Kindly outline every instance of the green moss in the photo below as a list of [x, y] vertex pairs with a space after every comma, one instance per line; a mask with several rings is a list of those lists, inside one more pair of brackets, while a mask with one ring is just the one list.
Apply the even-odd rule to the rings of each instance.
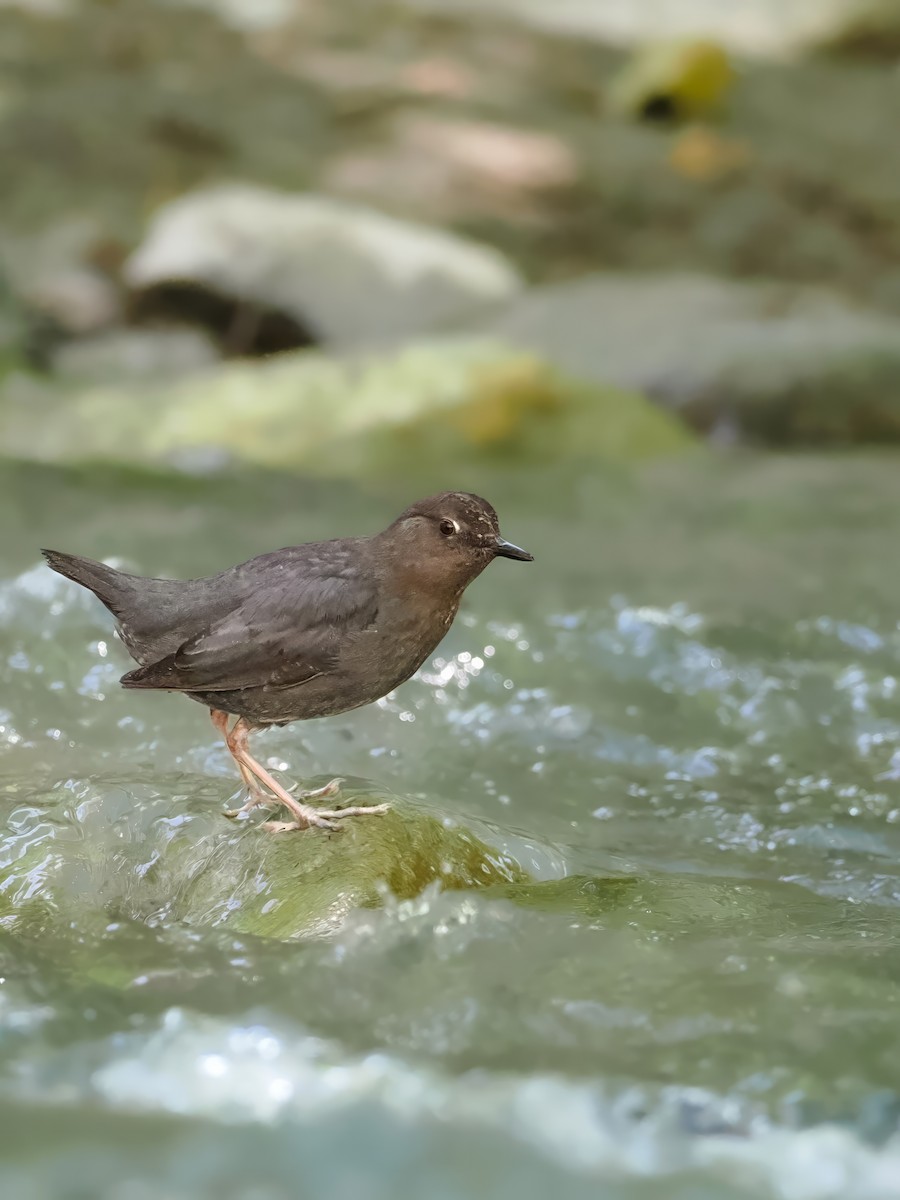
[[392, 354], [350, 361], [304, 351], [259, 364], [228, 364], [178, 383], [87, 390], [61, 396], [28, 388], [0, 405], [0, 440], [9, 455], [59, 463], [102, 462], [143, 465], [235, 462], [267, 468], [296, 469], [344, 479], [395, 472], [398, 465], [434, 466], [452, 460], [625, 460], [682, 450], [695, 443], [681, 423], [636, 394], [612, 388], [574, 383], [533, 357], [489, 341], [452, 339], [417, 344]]
[[[225, 922], [239, 931], [267, 937], [286, 938], [329, 932], [353, 909], [379, 906], [388, 895], [400, 900], [412, 899], [434, 883], [451, 890], [527, 883], [528, 876], [511, 857], [489, 846], [464, 826], [448, 823], [394, 798], [388, 814], [350, 821], [338, 834], [267, 835], [252, 827], [241, 837], [218, 842], [200, 869], [184, 869], [195, 850], [189, 842], [175, 849], [161, 875], [173, 872], [172, 913], [189, 924], [219, 924]], [[385, 798], [355, 795], [354, 803], [379, 803]]]

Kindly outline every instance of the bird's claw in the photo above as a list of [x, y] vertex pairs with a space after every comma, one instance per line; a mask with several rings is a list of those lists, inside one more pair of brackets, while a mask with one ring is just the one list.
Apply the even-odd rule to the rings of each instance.
[[369, 815], [380, 815], [389, 811], [390, 805], [382, 804], [373, 806], [354, 806], [341, 809], [325, 811], [310, 809], [292, 821], [269, 821], [262, 824], [261, 828], [266, 831], [276, 833], [293, 832], [313, 827], [335, 831], [342, 827], [337, 823], [349, 817]]
[[[247, 802], [241, 807], [222, 811], [223, 815], [230, 819], [237, 819], [248, 814], [255, 808], [259, 806], [270, 806], [279, 800], [278, 796], [265, 794], [259, 788], [250, 789], [250, 796]], [[295, 799], [302, 801], [324, 798], [333, 798], [340, 795], [341, 785], [344, 781], [341, 777], [336, 777], [320, 788], [306, 791], [300, 791]], [[286, 823], [270, 822], [269, 825], [285, 824], [290, 828], [304, 828], [298, 823]]]
[[340, 827], [333, 822], [326, 820], [311, 822], [306, 824], [296, 820], [291, 821], [268, 821], [261, 824], [260, 828], [271, 833], [284, 833], [300, 831], [308, 828], [312, 825], [331, 831], [338, 831]]
[[252, 792], [249, 799], [242, 807], [225, 810], [223, 810], [223, 814], [226, 818], [234, 820], [246, 816], [256, 808], [261, 806], [268, 807], [277, 801], [276, 797], [266, 795], [260, 792]]
[[341, 784], [345, 781], [340, 777], [336, 777], [320, 788], [306, 791], [301, 791], [298, 795], [300, 800], [305, 800], [334, 797], [339, 795], [341, 790]]

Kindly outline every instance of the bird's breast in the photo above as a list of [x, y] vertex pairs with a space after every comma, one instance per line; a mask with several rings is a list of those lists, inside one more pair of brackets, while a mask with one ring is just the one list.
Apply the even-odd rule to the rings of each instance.
[[357, 636], [341, 655], [342, 667], [372, 680], [380, 680], [380, 697], [411, 677], [442, 640], [452, 623], [458, 607], [458, 601], [450, 605], [420, 606], [413, 612], [408, 605], [399, 615], [381, 612], [372, 627]]

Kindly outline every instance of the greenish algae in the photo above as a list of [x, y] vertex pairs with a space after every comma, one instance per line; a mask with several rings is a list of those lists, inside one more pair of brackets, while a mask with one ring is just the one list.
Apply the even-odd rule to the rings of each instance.
[[[174, 917], [199, 926], [226, 923], [238, 931], [271, 938], [294, 938], [333, 932], [353, 909], [379, 906], [389, 896], [401, 901], [414, 898], [431, 885], [453, 890], [525, 883], [529, 878], [510, 855], [488, 845], [463, 825], [444, 820], [393, 796], [391, 810], [384, 815], [352, 819], [337, 833], [266, 834], [254, 828], [235, 839], [218, 840], [202, 867], [184, 872], [182, 861], [190, 846], [175, 849], [172, 865], [177, 883], [170, 910]], [[353, 804], [382, 803], [385, 796], [353, 795]]]
[[412, 345], [398, 351], [351, 360], [302, 351], [261, 363], [228, 363], [181, 381], [118, 385], [59, 393], [31, 387], [8, 392], [0, 405], [0, 440], [9, 456], [46, 462], [184, 466], [241, 464], [271, 469], [302, 469], [315, 475], [345, 479], [391, 470], [413, 452], [419, 462], [439, 464], [455, 453], [493, 460], [522, 457], [632, 459], [682, 450], [697, 444], [681, 422], [636, 394], [602, 386], [575, 383], [532, 356], [487, 340], [449, 340]]
[[[275, 834], [263, 831], [254, 820], [229, 823], [216, 811], [181, 822], [151, 817], [143, 829], [132, 832], [126, 852], [117, 847], [119, 825], [98, 808], [89, 819], [97, 826], [83, 837], [60, 838], [51, 861], [39, 839], [12, 864], [0, 893], [0, 925], [19, 934], [48, 937], [77, 905], [87, 880], [101, 902], [85, 934], [100, 934], [109, 920], [176, 921], [188, 926], [227, 926], [230, 930], [270, 938], [299, 938], [333, 932], [354, 909], [379, 906], [388, 898], [410, 900], [432, 885], [453, 890], [526, 883], [529, 877], [509, 853], [492, 846], [467, 827], [416, 806], [403, 797], [353, 793], [352, 804], [391, 802], [391, 809], [384, 815], [350, 819], [336, 832], [309, 831]], [[91, 965], [92, 978], [107, 979], [101, 962]]]

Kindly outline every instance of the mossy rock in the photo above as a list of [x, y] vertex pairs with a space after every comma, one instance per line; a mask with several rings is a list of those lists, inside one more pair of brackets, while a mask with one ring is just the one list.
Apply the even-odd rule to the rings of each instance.
[[390, 354], [339, 360], [314, 352], [290, 353], [259, 364], [231, 363], [181, 381], [87, 389], [67, 395], [22, 386], [9, 390], [0, 408], [0, 441], [8, 454], [25, 459], [66, 463], [91, 462], [205, 468], [241, 463], [345, 478], [395, 469], [414, 453], [419, 462], [442, 463], [456, 455], [629, 459], [687, 448], [693, 440], [677, 419], [657, 409], [639, 395], [611, 387], [576, 385], [530, 355], [487, 340], [450, 339], [414, 345]]
[[[287, 938], [331, 933], [353, 909], [380, 906], [387, 899], [410, 900], [431, 886], [454, 890], [524, 883], [529, 877], [509, 855], [490, 846], [462, 824], [445, 821], [395, 796], [388, 814], [348, 820], [338, 833], [267, 834], [253, 829], [253, 868], [248, 870], [248, 838], [218, 840], [203, 864], [185, 873], [182, 862], [190, 847], [181, 847], [158, 873], [156, 884], [165, 887], [170, 915], [189, 924], [213, 925], [225, 922], [237, 930], [266, 937]], [[353, 794], [353, 804], [381, 803], [386, 797], [362, 793]]]
[[825, 290], [765, 281], [747, 283], [694, 274], [627, 275], [609, 272], [533, 291], [497, 321], [495, 335], [545, 356], [563, 372], [639, 391], [678, 413], [701, 433], [718, 432], [774, 444], [900, 440], [900, 412], [896, 384], [900, 362], [900, 320]]
[[[186, 806], [166, 792], [137, 804], [129, 789], [114, 788], [80, 804], [75, 829], [71, 815], [57, 809], [53, 856], [40, 843], [12, 856], [0, 890], [0, 930], [48, 938], [61, 922], [73, 921], [86, 936], [99, 934], [111, 920], [156, 923], [162, 919], [188, 926], [225, 926], [236, 932], [281, 939], [332, 933], [354, 909], [414, 898], [427, 888], [462, 889], [526, 883], [529, 877], [510, 854], [461, 822], [440, 816], [403, 797], [373, 793], [370, 785], [344, 785], [344, 804], [391, 804], [388, 813], [350, 819], [334, 834], [316, 830], [276, 834], [263, 831], [255, 820], [226, 821], [212, 800], [213, 788], [194, 788]], [[37, 862], [43, 863], [39, 890], [30, 885]]]

